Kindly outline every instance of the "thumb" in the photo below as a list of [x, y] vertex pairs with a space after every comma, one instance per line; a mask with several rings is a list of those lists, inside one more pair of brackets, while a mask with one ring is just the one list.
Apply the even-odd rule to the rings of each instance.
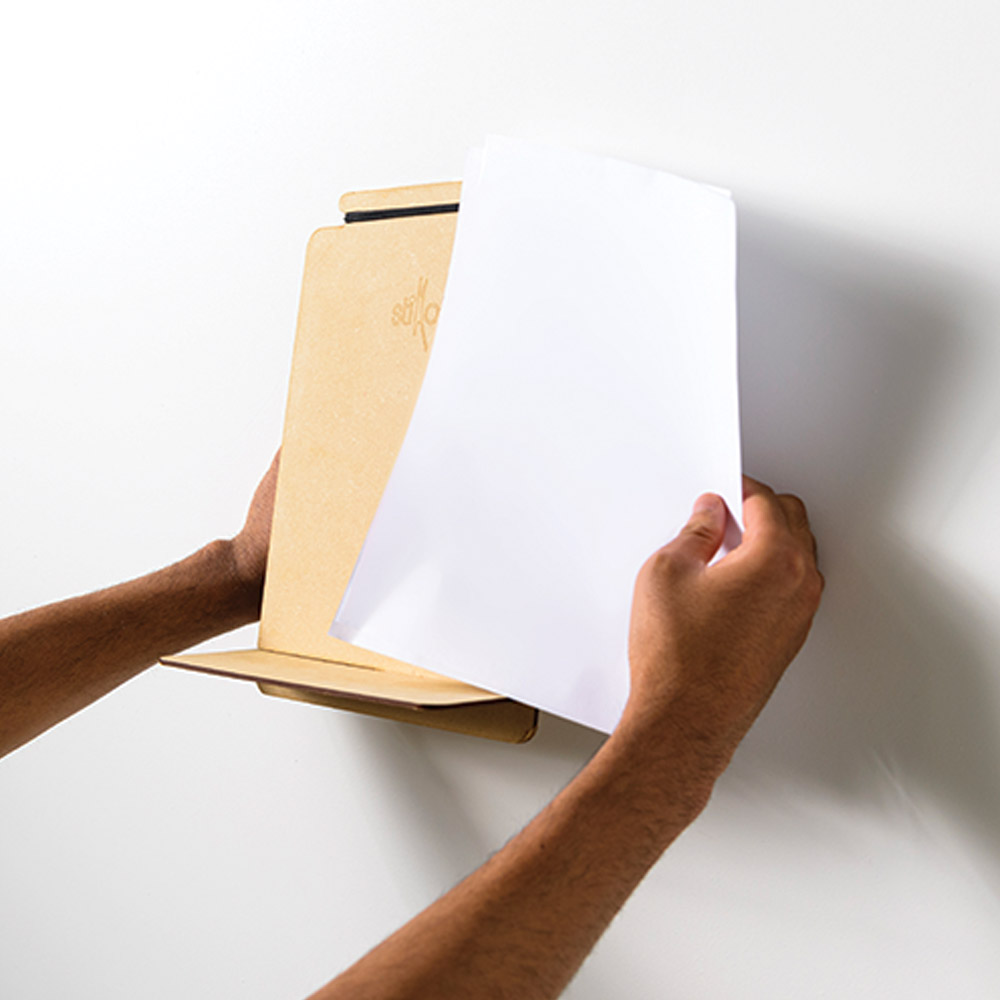
[[716, 494], [704, 494], [696, 500], [691, 516], [675, 540], [674, 546], [678, 552], [684, 554], [697, 561], [707, 564], [715, 554], [722, 543], [725, 532], [727, 514], [724, 501]]

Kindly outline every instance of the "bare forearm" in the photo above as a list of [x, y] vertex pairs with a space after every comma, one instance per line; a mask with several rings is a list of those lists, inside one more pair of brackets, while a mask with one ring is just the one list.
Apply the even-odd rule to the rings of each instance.
[[549, 1000], [559, 995], [611, 919], [659, 856], [706, 805], [713, 785], [807, 635], [823, 586], [815, 561], [815, 544], [801, 500], [746, 480], [743, 545], [714, 565], [709, 564], [723, 540], [727, 514], [721, 497], [701, 496], [681, 534], [649, 558], [637, 577], [629, 633], [631, 694], [621, 723], [599, 753], [538, 818], [479, 870], [314, 996], [313, 1000], [413, 1000], [429, 996], [470, 1000]]
[[141, 672], [164, 655], [186, 648], [210, 637], [254, 620], [259, 613], [259, 589], [238, 580], [230, 542], [216, 541], [178, 563], [138, 579], [108, 589], [43, 607], [0, 621], [0, 755], [6, 754]]
[[520, 834], [497, 855], [320, 992], [312, 1000], [399, 1000], [429, 996], [470, 1000], [510, 997], [520, 1000], [545, 1000], [559, 995], [628, 896], [665, 849], [698, 814], [707, 802], [714, 776], [692, 760], [685, 741], [656, 734], [652, 740], [637, 728], [622, 727], [568, 787]]

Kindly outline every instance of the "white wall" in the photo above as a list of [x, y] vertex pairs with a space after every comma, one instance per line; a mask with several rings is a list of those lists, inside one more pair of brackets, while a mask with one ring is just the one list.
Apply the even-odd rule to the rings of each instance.
[[[597, 3], [185, 2], [162, 7], [101, 1], [19, 5], [0, 30], [0, 267], [1, 615], [152, 570], [239, 526], [253, 487], [278, 443], [305, 240], [315, 227], [337, 221], [336, 197], [349, 188], [456, 178], [466, 149], [488, 131], [554, 140], [732, 187], [741, 211], [740, 280], [745, 446], [747, 471], [801, 494], [812, 508], [829, 587], [814, 633], [701, 818], [651, 874], [569, 990], [571, 998], [994, 998], [1000, 994], [1000, 622], [993, 610], [1000, 593], [993, 520], [1000, 475], [1000, 12], [984, 0], [803, 4], [725, 0]], [[501, 846], [580, 766], [597, 745], [593, 734], [547, 717], [535, 742], [516, 749], [263, 698], [251, 685], [156, 669], [0, 763], [0, 996], [14, 998], [302, 997]], [[251, 629], [215, 645], [254, 642]]]

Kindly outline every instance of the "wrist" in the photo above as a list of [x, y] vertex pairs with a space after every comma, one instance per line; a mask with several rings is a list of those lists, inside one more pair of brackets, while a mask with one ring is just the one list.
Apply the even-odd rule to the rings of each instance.
[[249, 572], [241, 561], [238, 546], [235, 539], [217, 539], [206, 546], [196, 554], [201, 557], [207, 578], [218, 597], [215, 605], [221, 613], [235, 623], [229, 627], [236, 627], [256, 621], [259, 617], [263, 588], [263, 575]]
[[685, 713], [672, 707], [654, 711], [637, 709], [630, 703], [607, 744], [613, 753], [627, 759], [641, 762], [643, 778], [654, 788], [666, 793], [672, 799], [687, 806], [693, 820], [707, 805], [716, 781], [728, 763], [731, 755], [724, 753], [716, 744], [687, 725]]

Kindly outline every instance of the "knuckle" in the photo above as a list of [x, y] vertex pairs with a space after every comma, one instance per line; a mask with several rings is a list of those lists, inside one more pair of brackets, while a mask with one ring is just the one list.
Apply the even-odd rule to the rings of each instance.
[[782, 501], [789, 507], [804, 516], [806, 515], [806, 507], [803, 501], [797, 494], [781, 494]]
[[772, 570], [776, 578], [783, 580], [794, 589], [805, 583], [814, 565], [810, 555], [799, 545], [790, 539], [786, 539], [776, 546], [772, 555]]
[[677, 580], [683, 569], [683, 562], [673, 545], [666, 545], [654, 553], [647, 561], [644, 567], [644, 571], [650, 580], [671, 583]]
[[711, 543], [715, 541], [717, 533], [713, 526], [705, 521], [694, 521], [686, 525], [683, 532], [689, 537], [694, 538], [702, 542]]
[[807, 528], [809, 523], [808, 512], [805, 504], [798, 495], [790, 494], [781, 494], [779, 499], [786, 516], [791, 524], [795, 527], [800, 528]]
[[794, 591], [796, 598], [810, 618], [817, 612], [825, 586], [825, 580], [814, 564], [807, 566], [801, 579], [795, 584]]
[[668, 547], [665, 546], [654, 553], [647, 561], [644, 567], [647, 573], [655, 577], [669, 574], [675, 561]]

